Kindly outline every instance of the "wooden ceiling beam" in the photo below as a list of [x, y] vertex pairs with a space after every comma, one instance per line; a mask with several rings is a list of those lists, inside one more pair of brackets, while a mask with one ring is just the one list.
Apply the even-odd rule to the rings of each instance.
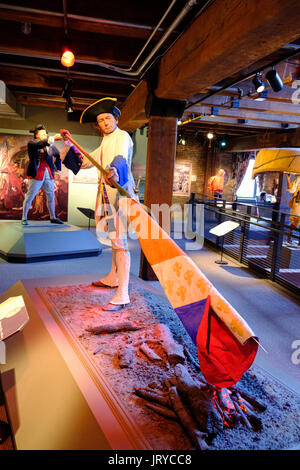
[[[59, 30], [52, 28], [39, 25], [35, 25], [30, 34], [26, 35], [22, 33], [20, 24], [11, 22], [0, 21], [0, 50], [9, 53], [27, 54], [33, 56], [46, 58], [48, 57], [60, 60], [61, 50], [64, 38], [64, 29]], [[120, 47], [120, 38], [74, 31], [70, 39], [72, 43], [72, 48], [75, 52], [78, 60], [93, 62], [95, 65], [102, 62], [128, 66], [134, 59], [145, 42], [132, 38], [122, 38], [122, 47]], [[99, 72], [104, 69], [99, 67]]]
[[[239, 123], [237, 119], [245, 119], [243, 118], [237, 118], [229, 116], [219, 116], [213, 117], [209, 116], [205, 116], [201, 118], [200, 122], [207, 122], [211, 124], [212, 128], [216, 125], [220, 123], [227, 123], [233, 126], [242, 126], [245, 128], [249, 128], [254, 127], [258, 128], [260, 127], [267, 130], [271, 128], [276, 129], [282, 129], [281, 121], [266, 121], [254, 119], [249, 119], [248, 122], [243, 123]], [[292, 123], [288, 125], [291, 127], [298, 127], [299, 124]]]
[[193, 106], [186, 111], [186, 114], [201, 114], [203, 106], [215, 107], [219, 109], [235, 110], [240, 110], [259, 113], [272, 113], [281, 115], [300, 116], [300, 110], [299, 105], [291, 103], [293, 102], [288, 103], [269, 101], [267, 99], [263, 101], [257, 101], [247, 98], [242, 98], [239, 102], [239, 108], [231, 108], [231, 101], [230, 97], [216, 95], [208, 99], [203, 102]]
[[[58, 76], [60, 77], [53, 76], [49, 77], [48, 74], [34, 72], [31, 70], [27, 70], [16, 68], [8, 68], [0, 66], [0, 79], [4, 81], [7, 85], [24, 89], [25, 92], [26, 87], [33, 88], [56, 90], [61, 92], [65, 84], [66, 76]], [[118, 98], [124, 98], [128, 95], [129, 85], [115, 84], [107, 82], [101, 82], [86, 80], [79, 78], [73, 78], [73, 87], [72, 94], [79, 92], [84, 95], [95, 96], [95, 100], [99, 94], [108, 96], [113, 95]]]
[[[160, 64], [158, 86], [156, 90], [156, 95], [163, 98], [186, 99], [244, 69], [299, 37], [300, 12], [298, 0], [265, 0], [263, 8], [258, 0], [250, 2], [216, 0], [182, 35], [163, 57]], [[125, 101], [124, 111], [127, 119], [123, 121], [123, 128], [132, 127], [132, 121], [135, 114], [140, 113], [145, 104], [147, 95], [147, 88], [143, 86], [144, 94], [139, 93], [139, 103], [136, 97], [131, 96]], [[136, 108], [131, 105], [136, 102]], [[138, 86], [133, 94], [137, 93]]]
[[300, 127], [286, 132], [280, 133], [266, 133], [254, 136], [246, 136], [238, 138], [231, 139], [228, 143], [226, 147], [226, 151], [237, 152], [239, 151], [256, 150], [264, 148], [300, 148]]
[[148, 122], [148, 119], [145, 114], [145, 105], [147, 93], [147, 85], [145, 80], [142, 80], [126, 100], [121, 110], [122, 112], [119, 122], [120, 128], [125, 129], [128, 131], [132, 131], [142, 126]]
[[[19, 73], [20, 70], [31, 71], [31, 73], [36, 73], [43, 74], [47, 76], [66, 77], [66, 69], [61, 67], [56, 69], [47, 67], [42, 67], [38, 65], [38, 60], [36, 61], [36, 65], [30, 65], [11, 63], [1, 62], [1, 55], [0, 58], [0, 69], [2, 74], [8, 74]], [[116, 76], [108, 74], [100, 74], [88, 72], [81, 70], [77, 66], [75, 69], [73, 67], [69, 74], [70, 78], [76, 79], [87, 80], [95, 82], [106, 82], [110, 83], [123, 84], [125, 87], [132, 84], [134, 88], [136, 79], [131, 77]]]
[[[128, 23], [120, 21], [115, 21], [99, 18], [95, 18], [78, 15], [68, 14], [68, 27], [69, 31], [73, 30], [107, 35], [111, 36], [128, 37], [140, 39], [146, 39], [151, 35], [153, 28], [151, 25], [147, 25]], [[14, 8], [10, 5], [4, 4], [0, 4], [0, 15], [2, 20], [23, 23], [30, 23], [50, 27], [64, 29], [64, 17], [63, 13], [33, 9], [24, 7]], [[161, 29], [155, 34], [154, 39], [159, 39], [163, 33]]]
[[[249, 121], [259, 121], [266, 124], [271, 122], [278, 123], [285, 123], [297, 125], [300, 125], [300, 114], [294, 115], [274, 113], [269, 111], [261, 112], [257, 112], [256, 110], [236, 108], [232, 109], [223, 107], [218, 107], [218, 114], [214, 118], [217, 122], [220, 117], [236, 119], [245, 119]], [[199, 110], [199, 113], [206, 115], [203, 117], [210, 117], [212, 108], [212, 106], [206, 105], [202, 105]]]
[[233, 74], [238, 72], [297, 38], [300, 34], [300, 10], [298, 0], [264, 0], [263, 8], [258, 0], [250, 2], [242, 2], [238, 0], [227, 2], [216, 0], [191, 26], [176, 42], [172, 48], [166, 53], [161, 62], [158, 86], [156, 92], [159, 97], [166, 97], [176, 99], [184, 99], [194, 95], [200, 90], [216, 83]]
[[[52, 107], [56, 108], [65, 109], [66, 105], [66, 100], [60, 97], [55, 95], [51, 96], [44, 95], [32, 94], [16, 93], [14, 92], [18, 103], [29, 106], [33, 106]], [[81, 102], [76, 99], [72, 99], [73, 110], [83, 110], [93, 102], [93, 100], [86, 100], [86, 102]]]

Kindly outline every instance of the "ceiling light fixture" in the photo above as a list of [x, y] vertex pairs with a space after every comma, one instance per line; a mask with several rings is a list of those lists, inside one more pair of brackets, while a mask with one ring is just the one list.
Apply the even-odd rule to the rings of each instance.
[[219, 109], [216, 107], [212, 106], [211, 108], [211, 112], [210, 117], [214, 117], [219, 115]]
[[261, 75], [257, 74], [256, 75], [252, 81], [252, 82], [254, 85], [257, 92], [260, 93], [264, 91], [265, 87], [265, 86], [262, 80]]
[[64, 87], [62, 91], [61, 96], [66, 99], [66, 105], [65, 110], [69, 113], [73, 112], [73, 105], [71, 97], [72, 90], [73, 84], [73, 80], [71, 79], [66, 79], [66, 81]]
[[214, 134], [212, 132], [208, 132], [207, 134], [207, 138], [210, 140], [214, 138]]
[[275, 69], [273, 68], [267, 72], [265, 76], [272, 89], [274, 92], [278, 92], [283, 88], [283, 84], [281, 79], [279, 75]]
[[75, 56], [70, 47], [67, 41], [65, 40], [62, 48], [61, 59], [61, 63], [63, 66], [68, 68], [73, 66], [75, 62]]
[[63, 0], [64, 18], [64, 39], [62, 47], [61, 58], [61, 64], [65, 67], [69, 68], [73, 66], [75, 62], [75, 56], [70, 46], [69, 41], [68, 27], [67, 12], [67, 1]]

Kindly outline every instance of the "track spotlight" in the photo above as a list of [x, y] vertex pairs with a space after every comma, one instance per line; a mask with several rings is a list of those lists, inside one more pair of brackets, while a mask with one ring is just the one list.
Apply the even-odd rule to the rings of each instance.
[[239, 108], [240, 106], [240, 102], [238, 98], [237, 100], [234, 96], [234, 98], [232, 98], [231, 103], [231, 108]]
[[219, 109], [216, 107], [212, 106], [211, 108], [211, 112], [210, 117], [214, 117], [218, 115], [219, 115]]
[[73, 105], [72, 101], [71, 96], [72, 91], [73, 83], [72, 79], [67, 79], [65, 83], [64, 87], [62, 91], [61, 96], [66, 99], [66, 105], [65, 109], [68, 113], [73, 112]]
[[268, 90], [264, 90], [263, 92], [259, 93], [259, 95], [255, 98], [253, 99], [256, 101], [265, 101], [263, 100], [267, 99], [268, 95]]
[[257, 73], [252, 82], [254, 85], [257, 92], [260, 93], [265, 90], [265, 86], [262, 80], [260, 75], [258, 74]]
[[276, 71], [275, 69], [272, 69], [268, 71], [265, 76], [272, 89], [274, 92], [278, 92], [283, 88], [283, 84], [279, 75]]
[[73, 84], [73, 80], [71, 79], [66, 79], [66, 81], [63, 89], [61, 95], [62, 97], [67, 99], [70, 98], [72, 91]]
[[72, 99], [70, 98], [66, 101], [66, 105], [65, 109], [67, 113], [72, 113], [73, 111], [73, 106]]

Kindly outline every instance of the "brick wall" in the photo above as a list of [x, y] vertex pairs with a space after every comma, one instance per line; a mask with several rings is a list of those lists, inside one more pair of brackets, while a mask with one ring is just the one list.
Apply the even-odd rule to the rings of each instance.
[[[192, 170], [191, 174], [195, 176], [196, 180], [191, 182], [191, 192], [203, 192], [203, 187], [205, 170], [205, 166], [206, 158], [204, 149], [201, 140], [197, 137], [193, 135], [189, 135], [185, 137], [186, 139], [186, 145], [178, 144], [176, 152], [176, 163], [184, 163], [188, 162], [192, 164]], [[185, 204], [189, 199], [188, 197], [178, 196], [173, 196], [173, 204], [177, 203], [181, 204]]]
[[[176, 163], [183, 163], [190, 162], [192, 165], [192, 174], [197, 179], [191, 182], [191, 192], [207, 193], [207, 188], [203, 189], [206, 166], [206, 161], [208, 153], [207, 148], [203, 143], [203, 138], [188, 134], [186, 137], [186, 146], [178, 143], [176, 153]], [[221, 152], [216, 152], [215, 159], [215, 170], [222, 168], [226, 170], [228, 177], [227, 185], [224, 188], [224, 194], [225, 198], [232, 199], [232, 193], [233, 184], [232, 175], [232, 153], [223, 151]], [[173, 196], [172, 204], [178, 203], [182, 205], [188, 202], [189, 198], [181, 196]]]

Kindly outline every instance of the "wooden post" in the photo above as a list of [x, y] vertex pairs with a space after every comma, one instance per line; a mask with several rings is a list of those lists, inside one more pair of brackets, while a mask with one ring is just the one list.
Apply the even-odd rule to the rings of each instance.
[[[173, 180], [175, 163], [177, 138], [177, 118], [151, 116], [149, 119], [148, 140], [146, 170], [145, 197], [144, 200], [145, 205], [151, 209], [152, 204], [164, 204], [172, 205]], [[140, 266], [140, 270], [139, 277], [145, 280], [157, 280], [157, 279], [151, 267], [147, 261], [143, 253], [141, 253]]]

